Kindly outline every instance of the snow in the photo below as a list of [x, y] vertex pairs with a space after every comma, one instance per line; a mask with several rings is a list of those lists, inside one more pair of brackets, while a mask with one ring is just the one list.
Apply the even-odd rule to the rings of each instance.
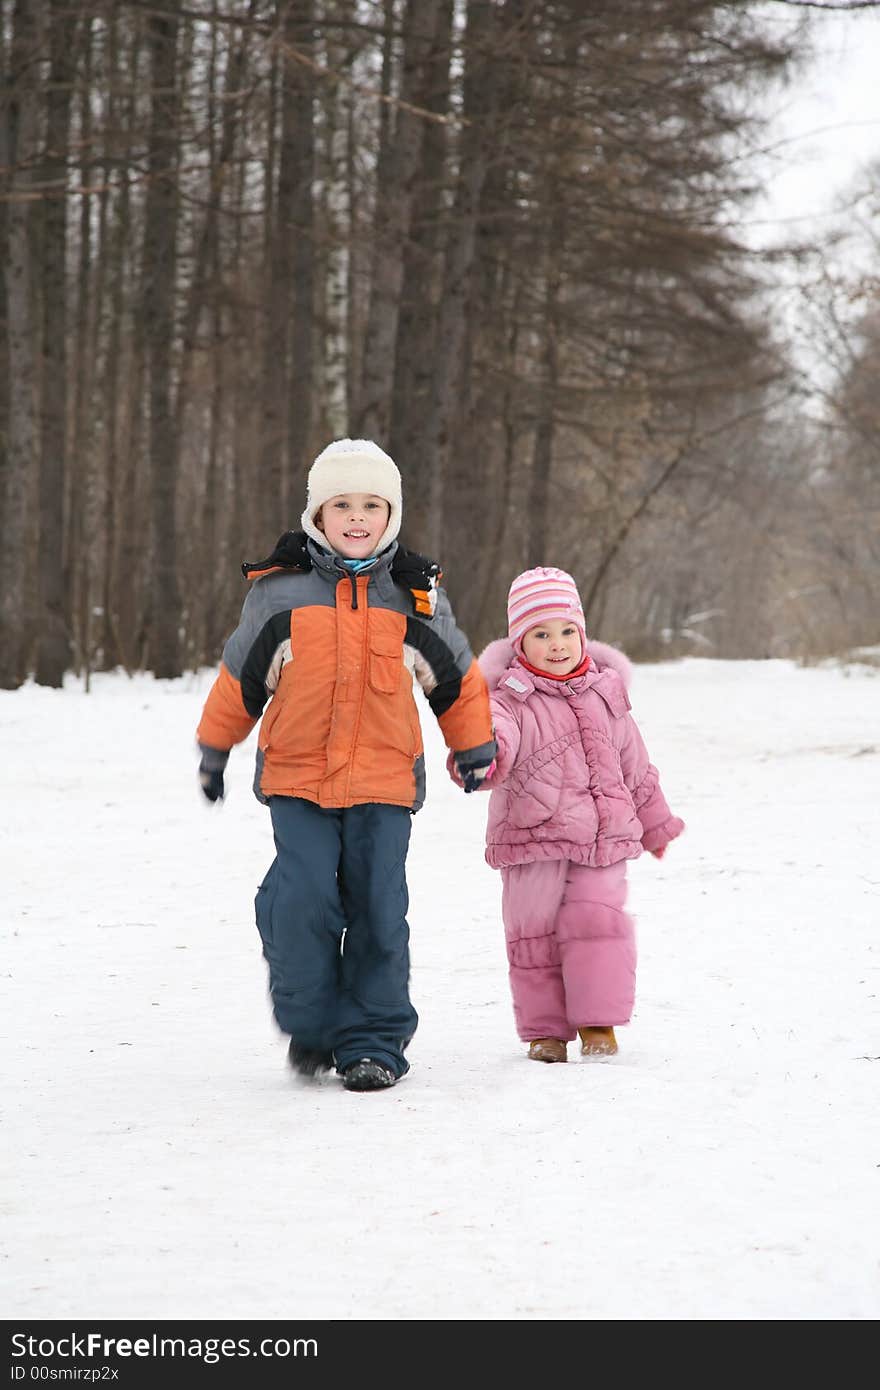
[[251, 900], [272, 855], [269, 815], [250, 795], [253, 739], [232, 755], [226, 804], [210, 808], [197, 792], [193, 733], [211, 673], [165, 682], [113, 673], [57, 692], [30, 686], [0, 695], [5, 816], [0, 827], [5, 1233], [2, 1294], [6, 1318], [46, 1319], [874, 1319], [879, 1315], [880, 1017], [878, 1002], [880, 671], [868, 665], [803, 669], [789, 663], [691, 660], [636, 669], [632, 703], [672, 805], [689, 826], [661, 863], [646, 855], [632, 866], [630, 903], [638, 922], [640, 953], [638, 1007], [614, 1060], [548, 1066], [529, 1061], [513, 1030], [499, 913], [500, 879], [482, 860], [486, 797], [467, 797], [447, 780], [438, 729], [424, 706], [429, 802], [416, 818], [409, 862], [414, 1001], [421, 1015], [408, 1077], [388, 1093], [348, 1094], [334, 1075], [308, 1084], [292, 1076], [269, 1010]]

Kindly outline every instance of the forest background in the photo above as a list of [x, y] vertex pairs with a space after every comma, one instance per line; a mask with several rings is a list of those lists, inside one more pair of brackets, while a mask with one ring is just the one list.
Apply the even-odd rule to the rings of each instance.
[[[878, 168], [865, 167], [837, 221], [756, 247], [747, 219], [774, 167], [767, 104], [809, 61], [817, 12], [877, 10], [869, 3], [711, 3], [705, 0], [129, 0], [2, 0], [0, 146], [0, 554], [0, 687], [122, 667], [168, 677], [215, 663], [244, 597], [239, 562], [264, 557], [282, 530], [298, 526], [310, 460], [333, 436], [372, 436], [393, 454], [405, 478], [405, 543], [439, 558], [456, 611], [475, 648], [499, 633], [509, 578], [526, 564], [561, 563], [578, 578], [592, 632], [642, 660], [684, 654], [811, 659], [877, 645], [880, 604], [880, 301]], [[791, 333], [791, 294], [800, 300], [797, 347]], [[841, 238], [856, 237], [859, 254], [840, 254]]]

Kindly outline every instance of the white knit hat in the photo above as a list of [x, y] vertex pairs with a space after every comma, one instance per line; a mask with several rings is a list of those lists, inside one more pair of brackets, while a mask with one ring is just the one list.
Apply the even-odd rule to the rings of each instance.
[[567, 572], [553, 567], [536, 567], [517, 576], [511, 583], [508, 598], [508, 632], [517, 652], [522, 654], [522, 638], [533, 627], [553, 619], [571, 622], [580, 632], [583, 656], [586, 650], [585, 617], [575, 581]]
[[388, 501], [391, 507], [388, 524], [373, 553], [378, 555], [398, 536], [402, 518], [402, 485], [399, 470], [390, 456], [371, 440], [343, 438], [332, 442], [315, 458], [308, 475], [306, 508], [302, 515], [301, 524], [306, 534], [322, 546], [327, 547], [326, 535], [315, 525], [315, 517], [320, 507], [331, 498], [347, 493], [362, 493], [375, 495]]

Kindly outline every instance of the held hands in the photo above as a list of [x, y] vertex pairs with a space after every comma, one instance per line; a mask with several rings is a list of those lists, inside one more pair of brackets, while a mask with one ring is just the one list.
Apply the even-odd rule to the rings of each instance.
[[199, 744], [202, 755], [198, 770], [200, 786], [205, 797], [211, 804], [223, 800], [225, 795], [224, 780], [224, 771], [229, 756], [228, 752]]
[[494, 749], [488, 753], [476, 750], [472, 753], [461, 753], [454, 755], [450, 770], [454, 780], [468, 793], [481, 789], [494, 772], [496, 765]]

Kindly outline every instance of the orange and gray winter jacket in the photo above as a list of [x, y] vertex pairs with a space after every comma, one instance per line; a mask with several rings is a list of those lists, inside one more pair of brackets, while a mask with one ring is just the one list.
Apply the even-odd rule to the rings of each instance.
[[276, 795], [299, 797], [329, 809], [377, 801], [418, 810], [424, 801], [425, 776], [421, 729], [413, 692], [413, 675], [423, 688], [447, 744], [465, 764], [492, 758], [494, 746], [487, 686], [464, 635], [458, 628], [445, 591], [433, 585], [430, 566], [424, 561], [424, 580], [406, 578], [406, 560], [422, 561], [393, 544], [363, 573], [350, 572], [338, 557], [297, 533], [287, 533], [263, 566], [242, 566], [251, 583], [238, 626], [225, 645], [220, 671], [208, 695], [196, 736], [204, 752], [223, 754], [245, 739], [261, 716], [254, 790], [262, 801]]

